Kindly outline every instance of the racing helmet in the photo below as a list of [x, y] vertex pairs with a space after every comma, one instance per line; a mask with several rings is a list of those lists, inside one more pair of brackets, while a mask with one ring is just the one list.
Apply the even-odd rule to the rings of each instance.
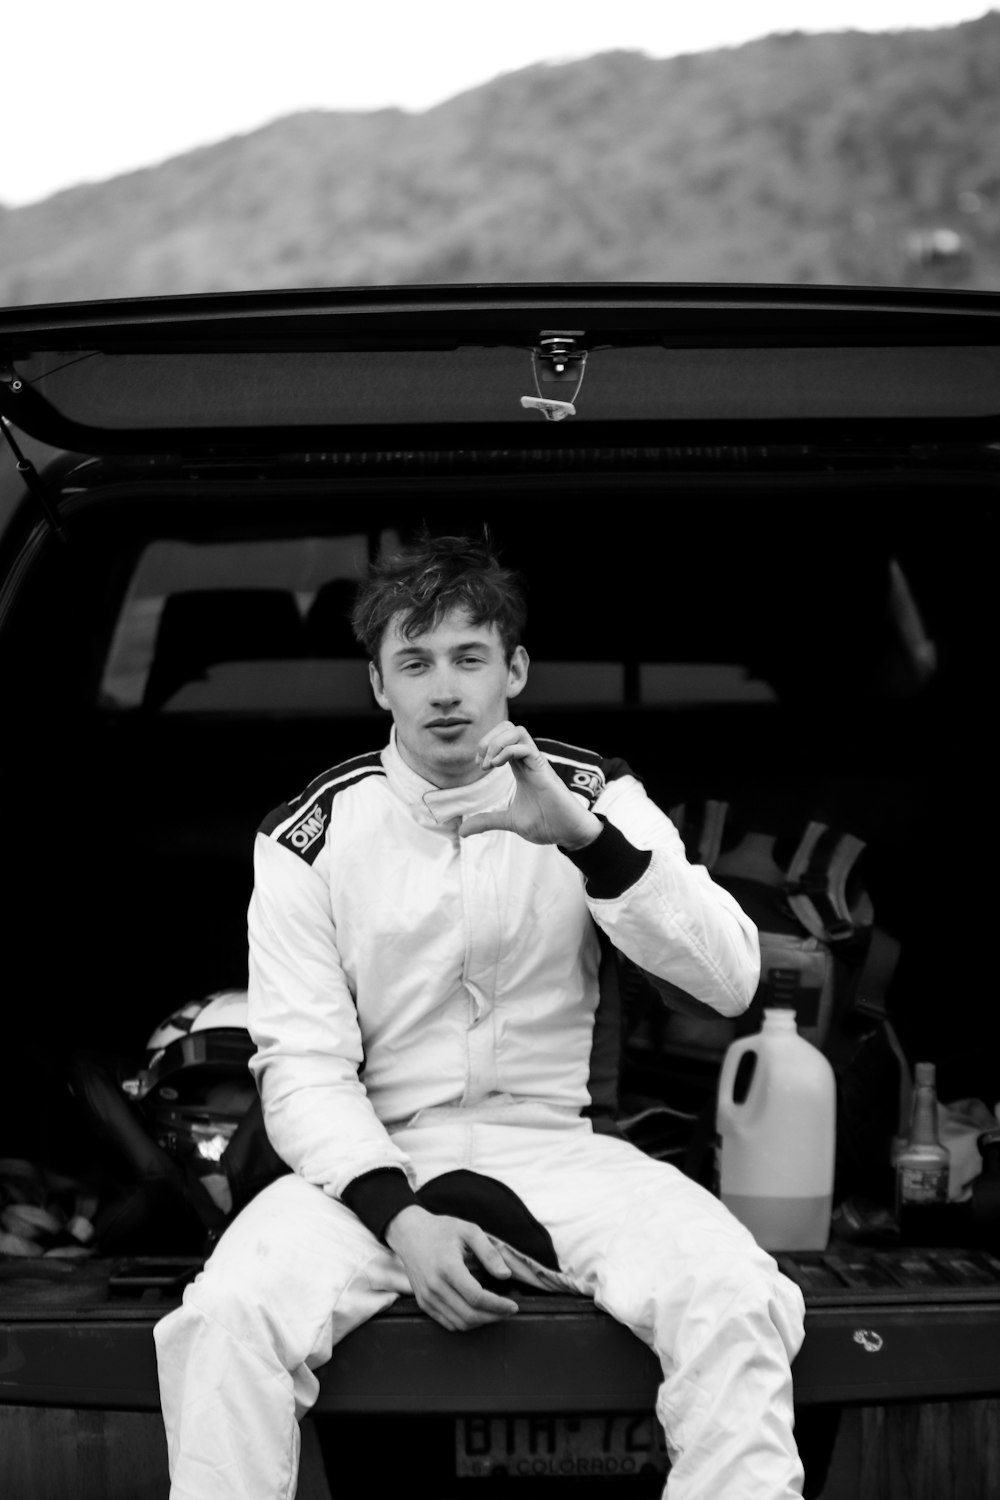
[[200, 1176], [218, 1172], [222, 1156], [258, 1093], [248, 1065], [256, 1049], [247, 1028], [248, 999], [246, 990], [223, 990], [184, 1005], [164, 1019], [148, 1037], [146, 1063], [133, 1078], [123, 1080], [123, 1091], [138, 1104], [157, 1143], [171, 1154], [189, 1159]]

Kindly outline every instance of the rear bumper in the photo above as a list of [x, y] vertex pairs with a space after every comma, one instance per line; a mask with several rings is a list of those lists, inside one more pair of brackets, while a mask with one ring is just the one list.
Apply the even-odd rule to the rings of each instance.
[[[582, 1298], [523, 1295], [517, 1317], [464, 1336], [449, 1334], [422, 1314], [407, 1297], [344, 1339], [321, 1374], [318, 1413], [605, 1412], [650, 1408], [660, 1376], [654, 1355], [624, 1328]], [[796, 1404], [863, 1403], [1000, 1395], [1000, 1297], [887, 1304], [865, 1301], [812, 1305], [807, 1292], [806, 1339], [793, 1367]], [[0, 1403], [144, 1411], [160, 1407], [151, 1327], [168, 1308], [94, 1308], [71, 1320], [54, 1314], [0, 1319]]]

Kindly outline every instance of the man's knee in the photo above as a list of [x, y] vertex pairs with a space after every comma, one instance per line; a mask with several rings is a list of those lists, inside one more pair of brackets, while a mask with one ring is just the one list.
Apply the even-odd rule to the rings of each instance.
[[257, 1353], [284, 1343], [274, 1305], [259, 1277], [217, 1273], [207, 1270], [187, 1289], [182, 1304], [158, 1324], [154, 1331], [158, 1349], [188, 1346], [204, 1349], [217, 1344], [221, 1346], [233, 1341]]
[[285, 1226], [274, 1236], [268, 1224], [247, 1225], [239, 1235], [235, 1224], [185, 1294], [182, 1306], [163, 1320], [161, 1340], [178, 1348], [215, 1348], [231, 1341], [292, 1372], [307, 1361], [319, 1363], [328, 1358], [334, 1343], [409, 1286], [391, 1254], [353, 1219], [343, 1234], [341, 1216], [348, 1213], [338, 1204], [329, 1205], [335, 1212], [323, 1235], [288, 1243]]
[[682, 1340], [688, 1347], [707, 1346], [721, 1338], [732, 1337], [742, 1327], [748, 1334], [774, 1327], [791, 1357], [802, 1344], [804, 1304], [800, 1289], [787, 1279], [772, 1260], [752, 1242], [677, 1262], [665, 1259], [656, 1264], [641, 1256], [614, 1269], [599, 1300], [619, 1318], [661, 1349]]

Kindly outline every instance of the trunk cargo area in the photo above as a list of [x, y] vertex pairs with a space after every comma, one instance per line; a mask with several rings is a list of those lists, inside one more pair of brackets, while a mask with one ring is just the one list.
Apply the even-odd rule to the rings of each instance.
[[[207, 1248], [194, 1217], [137, 1206], [118, 1151], [67, 1085], [73, 1059], [85, 1053], [134, 1066], [156, 1024], [187, 1001], [246, 983], [246, 922], [254, 832], [263, 817], [328, 765], [384, 744], [388, 724], [367, 702], [340, 710], [169, 711], [152, 702], [125, 711], [107, 699], [108, 661], [143, 551], [164, 538], [191, 549], [327, 534], [375, 547], [382, 532], [491, 523], [516, 567], [562, 581], [560, 596], [539, 607], [528, 645], [534, 659], [598, 679], [606, 666], [621, 667], [619, 697], [525, 705], [528, 730], [627, 759], [664, 808], [709, 797], [725, 799], [748, 827], [798, 828], [817, 815], [866, 841], [864, 876], [877, 918], [900, 945], [887, 1005], [908, 1057], [936, 1059], [941, 1099], [991, 1098], [998, 1058], [990, 942], [996, 907], [989, 867], [996, 836], [991, 705], [994, 664], [987, 484], [976, 475], [792, 474], [604, 479], [581, 500], [571, 480], [436, 481], [414, 497], [412, 482], [317, 484], [267, 471], [254, 479], [176, 476], [144, 497], [142, 471], [125, 464], [82, 483], [68, 546], [40, 545], [0, 635], [10, 726], [4, 745], [11, 886], [6, 933], [5, 1089], [0, 1104], [0, 1157], [31, 1162], [123, 1209], [98, 1253], [73, 1261], [0, 1257], [0, 1488], [14, 1500], [151, 1499], [166, 1492], [151, 1326], [176, 1302]], [[946, 1244], [906, 1246], [883, 1236], [833, 1237], [827, 1250], [778, 1257], [807, 1298], [806, 1341], [793, 1369], [804, 1444], [814, 1424], [816, 1500], [971, 1500], [1000, 1492], [1000, 1246], [957, 1212]], [[650, 1408], [658, 1377], [650, 1352], [584, 1299], [523, 1293], [517, 1318], [461, 1339], [443, 1332], [405, 1298], [337, 1346], [306, 1431], [300, 1500], [325, 1500], [345, 1443], [352, 1447], [349, 1487], [390, 1488], [422, 1463], [438, 1494], [500, 1493], [500, 1481], [450, 1478], [452, 1418], [461, 1413], [630, 1413]], [[898, 1122], [899, 1076], [883, 1048], [855, 1058], [879, 1019], [872, 1012], [830, 1039], [843, 1091], [837, 1197], [884, 1205], [892, 1198], [888, 1151]], [[624, 1085], [634, 1101], [670, 1100], [702, 1123], [681, 1159], [711, 1181], [711, 1103], [720, 1049], [677, 1023], [628, 1054]], [[739, 664], [774, 689], [769, 700], [644, 701], [647, 666]], [[887, 565], [901, 557], [942, 662], [940, 677], [915, 691], [886, 618]], [[549, 526], [532, 526], [530, 510], [543, 505]]]

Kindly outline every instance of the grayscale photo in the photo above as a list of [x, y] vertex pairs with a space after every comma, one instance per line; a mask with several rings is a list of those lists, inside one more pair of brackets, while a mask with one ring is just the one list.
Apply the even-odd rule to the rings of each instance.
[[475, 8], [444, 0], [357, 9], [330, 0], [38, 3], [3, 18], [6, 149], [0, 153], [0, 687], [3, 693], [5, 1086], [0, 1093], [0, 1495], [5, 1500], [356, 1500], [410, 1492], [440, 1500], [994, 1500], [1000, 1493], [1000, 1040], [991, 939], [999, 825], [991, 702], [998, 670], [996, 498], [1000, 489], [1000, 11], [981, 0], [720, 0]]

